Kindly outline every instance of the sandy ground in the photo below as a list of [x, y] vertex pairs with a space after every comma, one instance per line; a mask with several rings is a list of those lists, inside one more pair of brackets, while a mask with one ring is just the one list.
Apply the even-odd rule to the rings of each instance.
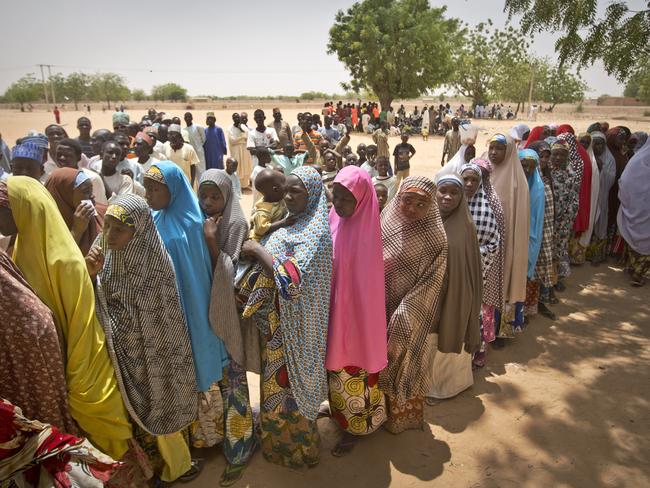
[[[318, 420], [322, 439], [321, 464], [316, 468], [299, 472], [272, 465], [256, 454], [238, 487], [418, 487], [423, 486], [480, 487], [631, 487], [650, 486], [650, 369], [650, 286], [633, 290], [621, 269], [611, 264], [593, 268], [589, 265], [574, 269], [561, 303], [553, 308], [561, 318], [555, 322], [537, 316], [526, 331], [501, 350], [490, 352], [487, 366], [475, 373], [475, 385], [455, 398], [425, 409], [426, 430], [410, 431], [396, 437], [382, 430], [362, 440], [348, 458], [334, 458], [329, 452], [341, 435], [330, 419]], [[538, 122], [571, 122], [577, 130], [584, 130], [591, 120], [606, 120], [627, 125], [633, 130], [649, 130], [650, 121], [637, 110], [617, 109], [618, 119], [631, 118], [627, 122], [611, 120], [612, 107], [578, 118], [568, 113], [539, 118]], [[7, 142], [21, 136], [30, 128], [42, 130], [54, 117], [44, 112], [27, 114], [0, 110], [0, 130]], [[411, 141], [417, 150], [411, 173], [432, 176], [439, 166], [443, 138], [430, 136], [428, 143], [415, 136]], [[204, 453], [208, 463], [198, 479], [184, 486], [191, 488], [216, 487], [225, 462], [218, 447]], [[489, 134], [512, 127], [512, 122], [480, 121], [482, 128], [476, 148], [479, 155]], [[110, 127], [110, 112], [92, 114], [94, 128]], [[73, 125], [79, 113], [63, 112], [63, 121], [71, 135], [77, 135]], [[232, 109], [217, 111], [218, 124], [227, 127]], [[285, 119], [293, 124], [297, 111], [294, 106], [284, 109]], [[258, 403], [257, 379], [251, 378], [252, 403]], [[368, 137], [355, 135], [351, 143], [368, 142]], [[195, 118], [199, 123], [206, 111], [196, 110]], [[250, 196], [244, 196], [244, 207], [250, 207]], [[301, 105], [300, 110], [318, 108]], [[182, 116], [182, 108], [171, 112]], [[252, 114], [252, 107], [240, 107]]]

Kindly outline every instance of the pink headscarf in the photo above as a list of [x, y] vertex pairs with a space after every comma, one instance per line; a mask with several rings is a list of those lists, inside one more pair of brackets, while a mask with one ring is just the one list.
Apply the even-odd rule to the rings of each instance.
[[379, 372], [387, 366], [387, 331], [383, 256], [378, 202], [371, 178], [366, 171], [356, 166], [345, 166], [333, 180], [348, 189], [355, 197], [357, 203], [353, 216], [341, 218], [333, 207], [330, 211], [329, 220], [333, 244], [333, 268], [326, 364], [327, 370], [336, 370], [349, 366], [361, 367], [369, 373]]

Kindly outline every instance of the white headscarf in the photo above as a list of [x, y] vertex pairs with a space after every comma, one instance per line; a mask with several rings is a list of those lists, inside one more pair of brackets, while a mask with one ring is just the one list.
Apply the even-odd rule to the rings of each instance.
[[600, 174], [594, 152], [593, 151], [593, 136], [592, 136], [590, 145], [587, 151], [591, 162], [592, 171], [590, 195], [590, 213], [589, 222], [587, 230], [582, 233], [579, 240], [579, 244], [583, 247], [587, 247], [590, 243], [595, 224], [600, 188]]

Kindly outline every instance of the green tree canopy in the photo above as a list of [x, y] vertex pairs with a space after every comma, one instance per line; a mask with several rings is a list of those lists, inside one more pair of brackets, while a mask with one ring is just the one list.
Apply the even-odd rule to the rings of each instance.
[[90, 96], [97, 101], [106, 101], [110, 110], [111, 107], [111, 102], [128, 99], [130, 92], [123, 77], [114, 73], [102, 73], [92, 76], [90, 87]]
[[584, 100], [585, 92], [588, 88], [585, 82], [577, 75], [568, 70], [566, 66], [558, 65], [553, 66], [545, 61], [536, 86], [535, 99], [543, 101], [551, 104], [551, 111], [559, 103], [572, 103]]
[[378, 97], [383, 109], [387, 109], [393, 99], [415, 97], [448, 81], [452, 70], [452, 54], [459, 39], [459, 21], [445, 18], [445, 8], [431, 8], [427, 0], [364, 0], [356, 3], [346, 11], [339, 11], [329, 32], [328, 54], [335, 53], [350, 73], [351, 82], [342, 84], [343, 89], [359, 92], [364, 88], [371, 89]]
[[166, 101], [166, 100], [173, 101], [185, 101], [187, 98], [187, 90], [181, 86], [175, 83], [165, 83], [167, 84], [157, 85], [152, 88], [151, 94], [151, 98], [155, 100]]
[[583, 66], [592, 64], [597, 60], [602, 60], [608, 74], [616, 76], [620, 80], [626, 80], [650, 54], [650, 3], [647, 3], [647, 8], [636, 11], [631, 10], [628, 1], [612, 1], [606, 8], [603, 17], [598, 14], [598, 2], [594, 0], [505, 0], [505, 10], [510, 18], [515, 15], [522, 15], [521, 26], [525, 33], [548, 31], [563, 33], [554, 46], [559, 56], [560, 64], [569, 63]]
[[625, 89], [625, 96], [633, 96], [642, 102], [650, 104], [650, 61], [646, 61], [641, 63], [640, 67], [630, 79]]
[[75, 110], [78, 110], [78, 102], [87, 98], [88, 96], [91, 84], [91, 77], [85, 73], [79, 72], [75, 72], [68, 75], [65, 79], [63, 86], [63, 95], [68, 97], [74, 101]]
[[141, 89], [135, 89], [131, 91], [131, 98], [135, 101], [142, 101], [147, 100], [147, 97], [145, 91]]
[[40, 100], [43, 96], [43, 86], [41, 82], [35, 78], [34, 74], [31, 73], [24, 76], [10, 85], [6, 90], [3, 98], [8, 102], [19, 103], [22, 111], [24, 111], [24, 104]]

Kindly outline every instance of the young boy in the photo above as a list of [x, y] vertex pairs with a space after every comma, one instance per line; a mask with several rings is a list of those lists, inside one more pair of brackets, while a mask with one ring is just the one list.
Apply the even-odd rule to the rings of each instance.
[[230, 156], [226, 161], [226, 170], [225, 170], [232, 182], [233, 194], [240, 200], [242, 195], [241, 190], [241, 184], [238, 176], [236, 172], [238, 168], [238, 161]]
[[271, 160], [271, 154], [268, 148], [264, 146], [258, 146], [254, 148], [254, 153], [257, 160], [257, 163], [253, 169], [250, 178], [253, 189], [253, 203], [255, 204], [259, 198], [258, 190], [255, 184], [256, 179], [259, 174], [267, 167]]
[[376, 183], [374, 186], [376, 193], [377, 198], [379, 205], [380, 212], [383, 210], [387, 203], [388, 199], [388, 189], [384, 184], [380, 183]]
[[322, 173], [322, 177], [323, 183], [327, 190], [331, 191], [333, 183], [335, 178], [338, 173], [337, 164], [337, 157], [333, 150], [329, 150], [325, 152], [324, 159], [324, 170]]
[[387, 203], [395, 196], [397, 189], [397, 180], [395, 176], [390, 176], [388, 172], [390, 165], [389, 158], [382, 156], [377, 158], [377, 161], [375, 166], [379, 176], [372, 178], [373, 184], [381, 183], [386, 187], [388, 192]]
[[282, 173], [269, 168], [263, 168], [258, 174], [255, 181], [255, 187], [260, 194], [264, 195], [262, 199], [255, 203], [251, 220], [251, 229], [249, 234], [249, 238], [259, 242], [263, 236], [291, 223], [290, 217], [286, 217], [287, 209], [284, 202], [285, 188], [285, 177]]
[[396, 145], [393, 152], [396, 178], [396, 185], [398, 189], [402, 180], [410, 175], [410, 160], [416, 153], [415, 149], [412, 145], [408, 143], [409, 137], [408, 133], [401, 136], [402, 143]]
[[361, 169], [363, 169], [368, 172], [372, 179], [379, 175], [375, 167], [376, 163], [377, 153], [377, 145], [367, 145], [367, 160], [361, 165]]

